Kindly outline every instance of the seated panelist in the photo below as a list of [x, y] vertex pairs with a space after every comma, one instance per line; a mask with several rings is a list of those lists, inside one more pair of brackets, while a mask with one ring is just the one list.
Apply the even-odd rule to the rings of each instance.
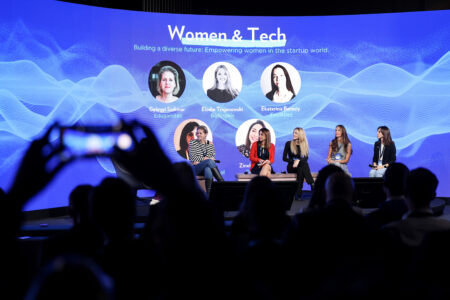
[[293, 137], [291, 141], [287, 141], [284, 148], [283, 155], [283, 161], [288, 162], [287, 169], [287, 173], [296, 173], [297, 175], [298, 189], [297, 187], [296, 199], [301, 198], [303, 183], [305, 179], [310, 186], [313, 191], [314, 185], [314, 180], [312, 176], [308, 162], [309, 147], [305, 132], [303, 128], [298, 127], [293, 130]]
[[341, 168], [347, 175], [351, 176], [347, 165], [349, 161], [350, 157], [352, 153], [352, 145], [348, 137], [345, 127], [342, 125], [337, 125], [335, 129], [335, 138], [330, 142], [329, 147], [327, 161], [329, 164], [333, 164]]
[[270, 178], [271, 173], [273, 172], [272, 165], [274, 163], [275, 147], [271, 142], [271, 136], [270, 131], [266, 128], [261, 128], [259, 131], [259, 137], [258, 141], [253, 143], [251, 147], [250, 153], [251, 167], [251, 173]]
[[395, 144], [392, 139], [389, 128], [386, 126], [380, 126], [377, 130], [377, 137], [378, 141], [375, 142], [374, 147], [373, 161], [371, 169], [369, 173], [369, 177], [383, 177], [387, 167], [396, 161], [396, 149]]
[[224, 181], [217, 166], [215, 162], [215, 150], [214, 146], [212, 142], [206, 139], [208, 132], [207, 126], [200, 125], [202, 126], [198, 126], [196, 133], [197, 139], [191, 140], [189, 144], [189, 158], [194, 168], [196, 175], [203, 175], [205, 178], [205, 185], [207, 194], [209, 195], [213, 179], [213, 175], [217, 181]]

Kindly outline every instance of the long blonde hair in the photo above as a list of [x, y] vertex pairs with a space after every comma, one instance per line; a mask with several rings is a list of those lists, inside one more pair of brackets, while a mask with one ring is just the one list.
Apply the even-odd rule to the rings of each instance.
[[293, 132], [297, 131], [298, 133], [298, 140], [291, 140], [290, 146], [291, 152], [295, 155], [297, 155], [297, 145], [300, 146], [300, 150], [302, 155], [306, 157], [309, 155], [309, 146], [304, 129], [300, 127], [296, 127]]

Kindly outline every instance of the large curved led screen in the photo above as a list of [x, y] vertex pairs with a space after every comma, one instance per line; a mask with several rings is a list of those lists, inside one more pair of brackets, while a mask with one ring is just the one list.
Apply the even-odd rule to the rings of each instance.
[[[155, 131], [160, 143], [172, 161], [182, 161], [188, 156], [186, 146], [195, 127], [206, 124], [225, 180], [235, 180], [235, 174], [249, 171], [248, 145], [254, 137], [251, 132], [252, 124], [270, 129], [276, 149], [274, 168], [276, 172], [286, 171], [286, 164], [281, 160], [284, 143], [291, 139], [294, 127], [304, 127], [310, 146], [309, 160], [312, 171], [317, 171], [326, 164], [329, 143], [333, 139], [336, 125], [343, 124], [347, 130], [354, 151], [347, 167], [354, 177], [368, 177], [377, 127], [384, 124], [389, 127], [397, 149], [397, 160], [412, 168], [423, 166], [434, 172], [440, 180], [438, 196], [450, 196], [449, 174], [450, 158], [450, 12], [443, 11], [369, 15], [305, 17], [238, 17], [161, 14], [107, 9], [53, 1], [17, 1], [1, 5], [0, 18], [0, 186], [7, 190], [11, 184], [21, 158], [32, 139], [42, 134], [55, 120], [66, 125], [81, 124], [114, 124], [121, 118], [127, 120], [136, 119], [148, 125]], [[83, 183], [97, 184], [103, 177], [115, 174], [114, 165], [107, 159], [79, 159], [64, 169], [49, 186], [27, 205], [27, 210], [66, 206], [69, 192], [77, 185]], [[285, 93], [274, 93], [274, 84], [290, 85]]]

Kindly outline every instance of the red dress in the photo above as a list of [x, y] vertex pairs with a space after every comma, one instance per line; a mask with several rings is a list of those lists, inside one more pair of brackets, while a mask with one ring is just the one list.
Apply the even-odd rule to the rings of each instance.
[[262, 151], [258, 151], [258, 147], [257, 143], [259, 142], [256, 142], [252, 144], [249, 157], [251, 161], [251, 171], [259, 161], [260, 159], [269, 160], [272, 165], [274, 162], [275, 151], [275, 147], [271, 142], [269, 150], [269, 154], [268, 158], [262, 158], [258, 156], [258, 152], [259, 153]]

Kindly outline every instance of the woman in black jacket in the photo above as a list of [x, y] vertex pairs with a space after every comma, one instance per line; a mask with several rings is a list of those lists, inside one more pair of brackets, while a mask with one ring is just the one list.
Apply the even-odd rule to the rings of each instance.
[[395, 144], [392, 140], [389, 128], [386, 126], [380, 126], [377, 130], [377, 135], [378, 141], [374, 145], [373, 163], [371, 169], [369, 173], [369, 177], [383, 177], [387, 167], [391, 164], [396, 161], [396, 149]]
[[296, 195], [296, 199], [300, 199], [302, 194], [303, 182], [306, 178], [306, 182], [311, 186], [312, 191], [314, 187], [314, 180], [311, 174], [310, 168], [307, 161], [308, 160], [309, 148], [308, 143], [305, 132], [303, 128], [298, 127], [293, 130], [293, 139], [285, 144], [283, 155], [283, 161], [288, 162], [287, 169], [288, 173], [296, 173], [297, 177], [298, 187]]

